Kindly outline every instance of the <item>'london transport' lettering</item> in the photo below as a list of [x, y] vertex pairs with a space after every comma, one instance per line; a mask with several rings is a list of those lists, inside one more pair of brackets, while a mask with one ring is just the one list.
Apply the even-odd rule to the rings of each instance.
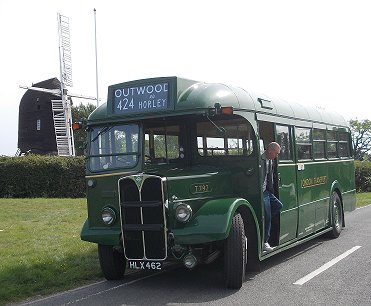
[[301, 186], [302, 188], [306, 188], [314, 186], [322, 185], [327, 183], [327, 176], [321, 176], [319, 177], [310, 178], [302, 179], [301, 182]]

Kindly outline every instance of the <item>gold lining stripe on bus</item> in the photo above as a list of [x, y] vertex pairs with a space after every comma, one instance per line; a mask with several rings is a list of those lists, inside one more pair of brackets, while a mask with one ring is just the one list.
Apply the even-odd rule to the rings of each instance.
[[354, 159], [341, 159], [337, 160], [332, 160], [316, 161], [312, 161], [308, 162], [304, 161], [296, 163], [280, 163], [277, 165], [282, 167], [285, 166], [295, 166], [299, 164], [306, 164], [304, 165], [311, 164], [317, 164], [330, 163], [347, 162], [354, 162]]
[[344, 194], [351, 193], [352, 192], [356, 192], [356, 189], [351, 189], [351, 190], [343, 192], [341, 193]]

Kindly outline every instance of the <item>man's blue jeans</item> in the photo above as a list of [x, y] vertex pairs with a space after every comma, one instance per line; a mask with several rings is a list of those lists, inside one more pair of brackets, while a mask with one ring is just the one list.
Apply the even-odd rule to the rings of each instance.
[[268, 242], [270, 236], [271, 224], [272, 217], [273, 217], [279, 214], [281, 209], [282, 209], [283, 205], [272, 193], [266, 190], [263, 194], [264, 203], [265, 217], [264, 239], [264, 242]]

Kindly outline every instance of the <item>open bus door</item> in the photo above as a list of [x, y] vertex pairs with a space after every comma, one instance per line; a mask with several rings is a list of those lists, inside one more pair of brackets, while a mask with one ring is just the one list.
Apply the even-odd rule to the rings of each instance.
[[280, 226], [279, 244], [282, 244], [296, 238], [297, 237], [298, 215], [297, 188], [297, 174], [293, 151], [293, 146], [291, 128], [290, 126], [276, 125], [275, 128], [275, 136], [276, 142], [280, 144], [281, 150], [278, 161], [277, 170], [277, 181], [279, 197], [280, 201], [283, 203], [283, 207], [281, 211]]

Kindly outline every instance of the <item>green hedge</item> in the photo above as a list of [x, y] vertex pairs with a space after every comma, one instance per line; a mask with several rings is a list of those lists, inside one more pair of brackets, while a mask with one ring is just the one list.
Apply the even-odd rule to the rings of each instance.
[[371, 192], [371, 161], [356, 161], [355, 164], [355, 180], [357, 192]]
[[[86, 196], [84, 161], [84, 157], [67, 157], [49, 156], [29, 155], [21, 157], [0, 157], [0, 197], [27, 198], [32, 197], [74, 198]], [[355, 179], [357, 192], [371, 192], [371, 161], [355, 161]]]
[[84, 157], [67, 157], [49, 156], [29, 155], [20, 157], [0, 157], [0, 197], [27, 198], [39, 197], [62, 198], [68, 198], [85, 197], [86, 193], [85, 180]]

